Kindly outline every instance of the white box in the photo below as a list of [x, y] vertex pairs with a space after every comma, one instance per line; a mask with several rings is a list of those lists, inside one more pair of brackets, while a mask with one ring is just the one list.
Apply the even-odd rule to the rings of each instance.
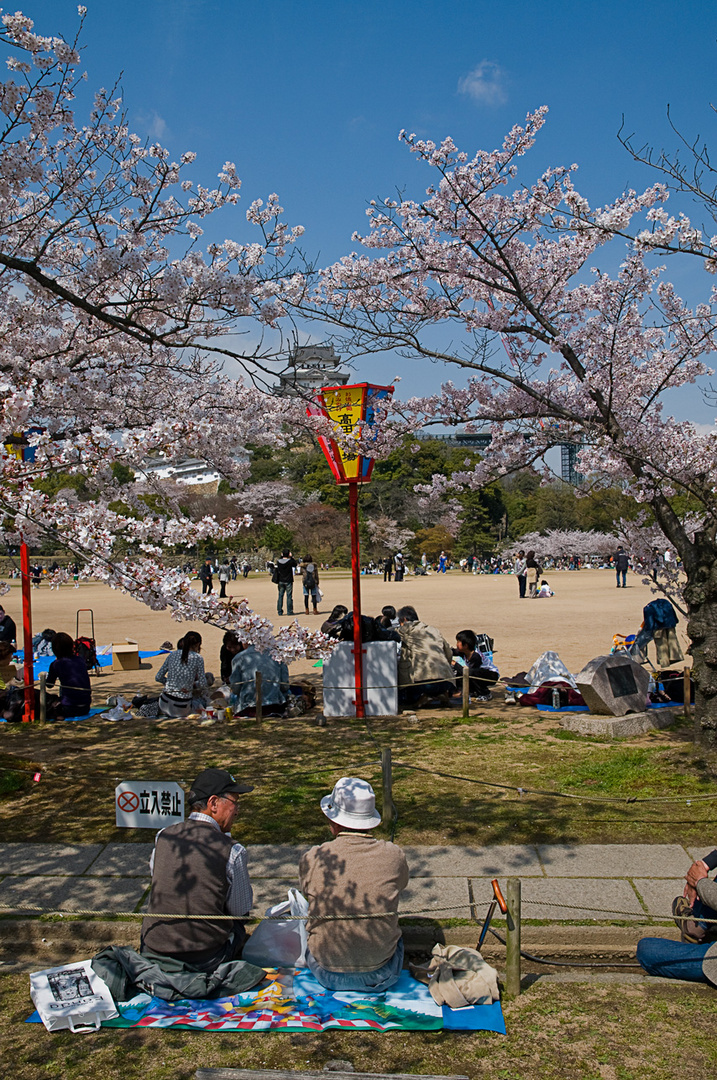
[[[395, 715], [398, 709], [397, 670], [398, 643], [391, 641], [363, 643], [363, 679], [365, 691], [365, 712], [366, 716]], [[355, 678], [353, 642], [340, 642], [329, 659], [323, 663], [323, 711], [326, 716], [355, 716]]]

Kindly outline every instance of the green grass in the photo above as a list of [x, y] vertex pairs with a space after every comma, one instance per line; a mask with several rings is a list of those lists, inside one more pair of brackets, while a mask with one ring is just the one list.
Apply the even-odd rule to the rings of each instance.
[[41, 1026], [23, 1024], [31, 1009], [26, 975], [0, 977], [0, 1051], [5, 1062], [11, 1062], [13, 1080], [97, 1080], [123, 1080], [141, 1076], [143, 1080], [193, 1080], [197, 1067], [220, 1068], [321, 1070], [330, 1060], [348, 1060], [357, 1069], [380, 1073], [453, 1074], [510, 1080], [684, 1080], [684, 1076], [705, 1077], [713, 1076], [717, 1057], [714, 1035], [714, 992], [696, 992], [684, 987], [537, 985], [504, 1006], [507, 1036], [488, 1033], [331, 1031], [322, 1033], [212, 1033], [154, 1029], [106, 1030], [80, 1037], [66, 1032], [49, 1035]]
[[[340, 775], [359, 773], [381, 790], [380, 749], [391, 747], [394, 761], [394, 800], [398, 809], [397, 840], [405, 844], [476, 844], [572, 842], [703, 842], [717, 823], [717, 801], [693, 799], [698, 794], [716, 794], [717, 754], [695, 750], [684, 731], [658, 732], [655, 737], [619, 742], [572, 737], [536, 722], [517, 725], [510, 719], [421, 716], [418, 723], [403, 718], [387, 721], [334, 721], [320, 729], [311, 718], [239, 722], [200, 730], [191, 721], [149, 726], [141, 721], [118, 725], [55, 725], [43, 730], [25, 725], [0, 725], [0, 776], [9, 787], [0, 798], [0, 830], [14, 840], [82, 842], [148, 840], [145, 831], [117, 830], [114, 825], [114, 789], [118, 779], [177, 779], [188, 787], [198, 771], [211, 765], [226, 767], [256, 787], [243, 799], [235, 831], [246, 843], [312, 843], [324, 839], [327, 831], [317, 803]], [[31, 777], [35, 761], [42, 761], [42, 782], [33, 785]], [[569, 800], [530, 791], [565, 793]], [[670, 797], [674, 802], [626, 801]]]

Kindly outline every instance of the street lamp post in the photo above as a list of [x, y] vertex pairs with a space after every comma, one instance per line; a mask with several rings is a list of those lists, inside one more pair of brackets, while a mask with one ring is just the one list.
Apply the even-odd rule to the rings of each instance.
[[[360, 582], [360, 554], [358, 508], [358, 485], [370, 482], [374, 462], [372, 457], [344, 446], [330, 437], [319, 435], [319, 442], [337, 483], [349, 486], [349, 501], [352, 569], [353, 617], [353, 643], [355, 686], [355, 706], [357, 718], [365, 718], [365, 707], [362, 650]], [[336, 432], [348, 437], [362, 437], [373, 430], [376, 436], [376, 408], [383, 401], [388, 401], [395, 387], [361, 383], [350, 385], [324, 387], [317, 395], [316, 402], [306, 407], [309, 415], [322, 415], [332, 421]]]

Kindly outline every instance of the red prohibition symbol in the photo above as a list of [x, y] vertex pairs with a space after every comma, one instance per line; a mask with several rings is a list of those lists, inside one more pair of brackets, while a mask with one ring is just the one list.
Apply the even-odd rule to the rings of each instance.
[[120, 792], [117, 800], [117, 804], [119, 809], [124, 812], [134, 812], [139, 806], [140, 800], [138, 795], [131, 791]]

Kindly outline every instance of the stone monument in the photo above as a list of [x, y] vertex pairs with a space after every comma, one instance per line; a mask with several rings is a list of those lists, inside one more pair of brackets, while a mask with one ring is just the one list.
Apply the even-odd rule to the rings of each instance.
[[650, 676], [645, 670], [623, 652], [610, 655], [597, 657], [590, 661], [575, 677], [577, 688], [592, 713], [605, 714], [615, 716], [624, 716], [629, 713], [644, 712], [646, 705]]

